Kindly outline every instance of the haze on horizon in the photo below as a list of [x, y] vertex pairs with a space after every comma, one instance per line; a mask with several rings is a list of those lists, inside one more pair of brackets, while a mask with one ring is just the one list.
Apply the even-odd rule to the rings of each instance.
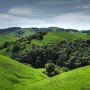
[[0, 28], [17, 27], [51, 27], [53, 26], [65, 28], [70, 28], [74, 29], [85, 30], [90, 29], [90, 0], [0, 0]]

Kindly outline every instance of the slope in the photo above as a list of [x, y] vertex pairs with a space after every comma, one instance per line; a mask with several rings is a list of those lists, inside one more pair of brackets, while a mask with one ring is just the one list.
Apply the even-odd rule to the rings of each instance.
[[17, 31], [15, 31], [13, 32], [0, 34], [0, 44], [4, 44], [3, 43], [8, 41], [11, 42], [9, 41], [14, 41], [20, 38], [25, 37], [31, 35], [35, 33], [31, 28], [22, 28]]
[[52, 78], [42, 81], [38, 82], [38, 83], [30, 85], [33, 86], [28, 89], [29, 90], [90, 90], [90, 66], [86, 66], [86, 67], [79, 68], [65, 73], [63, 73], [60, 75], [58, 75]]
[[46, 78], [48, 77], [42, 73], [43, 71], [42, 69], [36, 70], [38, 69], [34, 69], [18, 62], [4, 56], [1, 56], [0, 54], [0, 90], [26, 90], [28, 84], [30, 87], [32, 82], [33, 83], [34, 83], [42, 80]]
[[55, 31], [51, 32], [47, 33], [48, 34], [44, 36], [43, 40], [39, 41], [41, 40], [32, 40], [32, 44], [39, 45], [41, 45], [51, 43], [55, 43], [59, 41], [66, 40], [72, 40], [70, 41], [81, 39], [85, 40], [90, 38], [90, 35], [88, 35], [85, 33], [77, 33], [71, 32], [73, 33], [69, 32], [64, 32]]

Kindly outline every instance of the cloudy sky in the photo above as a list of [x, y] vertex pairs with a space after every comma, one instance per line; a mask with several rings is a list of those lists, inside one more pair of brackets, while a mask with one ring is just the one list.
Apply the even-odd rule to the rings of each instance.
[[17, 26], [24, 27], [48, 27], [55, 26], [65, 28], [70, 28], [82, 30], [83, 29], [90, 29], [90, 0], [0, 0], [0, 28], [5, 28]]

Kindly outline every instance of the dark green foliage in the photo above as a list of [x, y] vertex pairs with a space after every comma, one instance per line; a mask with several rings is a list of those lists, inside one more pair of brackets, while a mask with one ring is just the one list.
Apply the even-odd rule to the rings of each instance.
[[53, 63], [61, 67], [67, 67], [69, 69], [73, 69], [78, 67], [85, 66], [90, 64], [90, 45], [89, 40], [83, 41], [85, 40], [77, 40], [75, 41], [63, 41], [59, 42], [56, 44], [50, 44], [42, 46], [38, 47], [40, 46], [33, 46], [33, 49], [30, 51], [24, 52], [22, 53], [24, 54], [20, 53], [14, 55], [13, 53], [12, 58], [13, 58], [23, 63], [28, 63], [32, 65], [32, 66], [37, 68], [44, 67], [47, 62], [49, 63]]
[[63, 72], [68, 72], [66, 71], [70, 70], [65, 67], [60, 67], [56, 65], [53, 63], [49, 63], [45, 64], [46, 73], [45, 71], [44, 73], [46, 74], [50, 77], [57, 75]]
[[49, 63], [45, 65], [46, 72], [49, 77], [55, 76], [55, 64], [53, 63]]
[[35, 67], [38, 68], [41, 66], [42, 68], [43, 66], [40, 60], [38, 58], [35, 62]]
[[21, 30], [17, 31], [18, 38], [19, 37], [25, 33], [25, 31], [22, 31]]
[[8, 48], [10, 44], [10, 42], [6, 42], [0, 46], [0, 50], [6, 48]]
[[16, 45], [13, 46], [11, 51], [12, 53], [16, 53], [19, 52], [20, 48], [20, 46], [16, 44]]

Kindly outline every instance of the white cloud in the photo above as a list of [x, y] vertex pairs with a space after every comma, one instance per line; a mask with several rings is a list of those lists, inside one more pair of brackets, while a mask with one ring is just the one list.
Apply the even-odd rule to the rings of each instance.
[[32, 8], [23, 6], [24, 7], [14, 7], [10, 9], [9, 9], [8, 13], [10, 14], [17, 15], [29, 15], [33, 14], [33, 12]]
[[0, 14], [0, 28], [4, 28], [17, 26], [26, 27], [32, 26], [36, 26], [41, 24], [45, 22], [44, 21], [37, 19], [31, 19], [19, 17], [7, 14]]
[[16, 16], [12, 14], [6, 13], [7, 14], [3, 13], [5, 14], [0, 14], [0, 28], [4, 28], [16, 26], [25, 27], [46, 27], [55, 26], [65, 28], [66, 28], [81, 29], [79, 30], [84, 29], [90, 29], [90, 16], [83, 13], [69, 13], [63, 14], [53, 18], [47, 19], [42, 18], [44, 19], [42, 21], [40, 18], [36, 19], [32, 18], [30, 20], [30, 16], [28, 19], [25, 15], [25, 19], [24, 17], [18, 17], [18, 15]]
[[66, 13], [68, 14], [63, 14], [59, 16], [56, 17], [56, 19], [67, 20], [65, 21], [69, 20], [80, 21], [82, 20], [86, 21], [90, 20], [90, 16], [88, 15], [86, 15], [82, 13]]
[[76, 9], [90, 9], [90, 4], [85, 5], [83, 4], [84, 5], [75, 6]]
[[83, 0], [76, 0], [74, 1], [43, 1], [39, 2], [39, 4], [48, 5], [54, 5], [67, 4], [78, 3]]
[[57, 21], [55, 22], [62, 27], [66, 28], [70, 28], [81, 29], [79, 30], [84, 29], [90, 29], [90, 16], [88, 15], [86, 15], [82, 13], [66, 13], [68, 14], [63, 14], [54, 18], [56, 19], [53, 21]]

